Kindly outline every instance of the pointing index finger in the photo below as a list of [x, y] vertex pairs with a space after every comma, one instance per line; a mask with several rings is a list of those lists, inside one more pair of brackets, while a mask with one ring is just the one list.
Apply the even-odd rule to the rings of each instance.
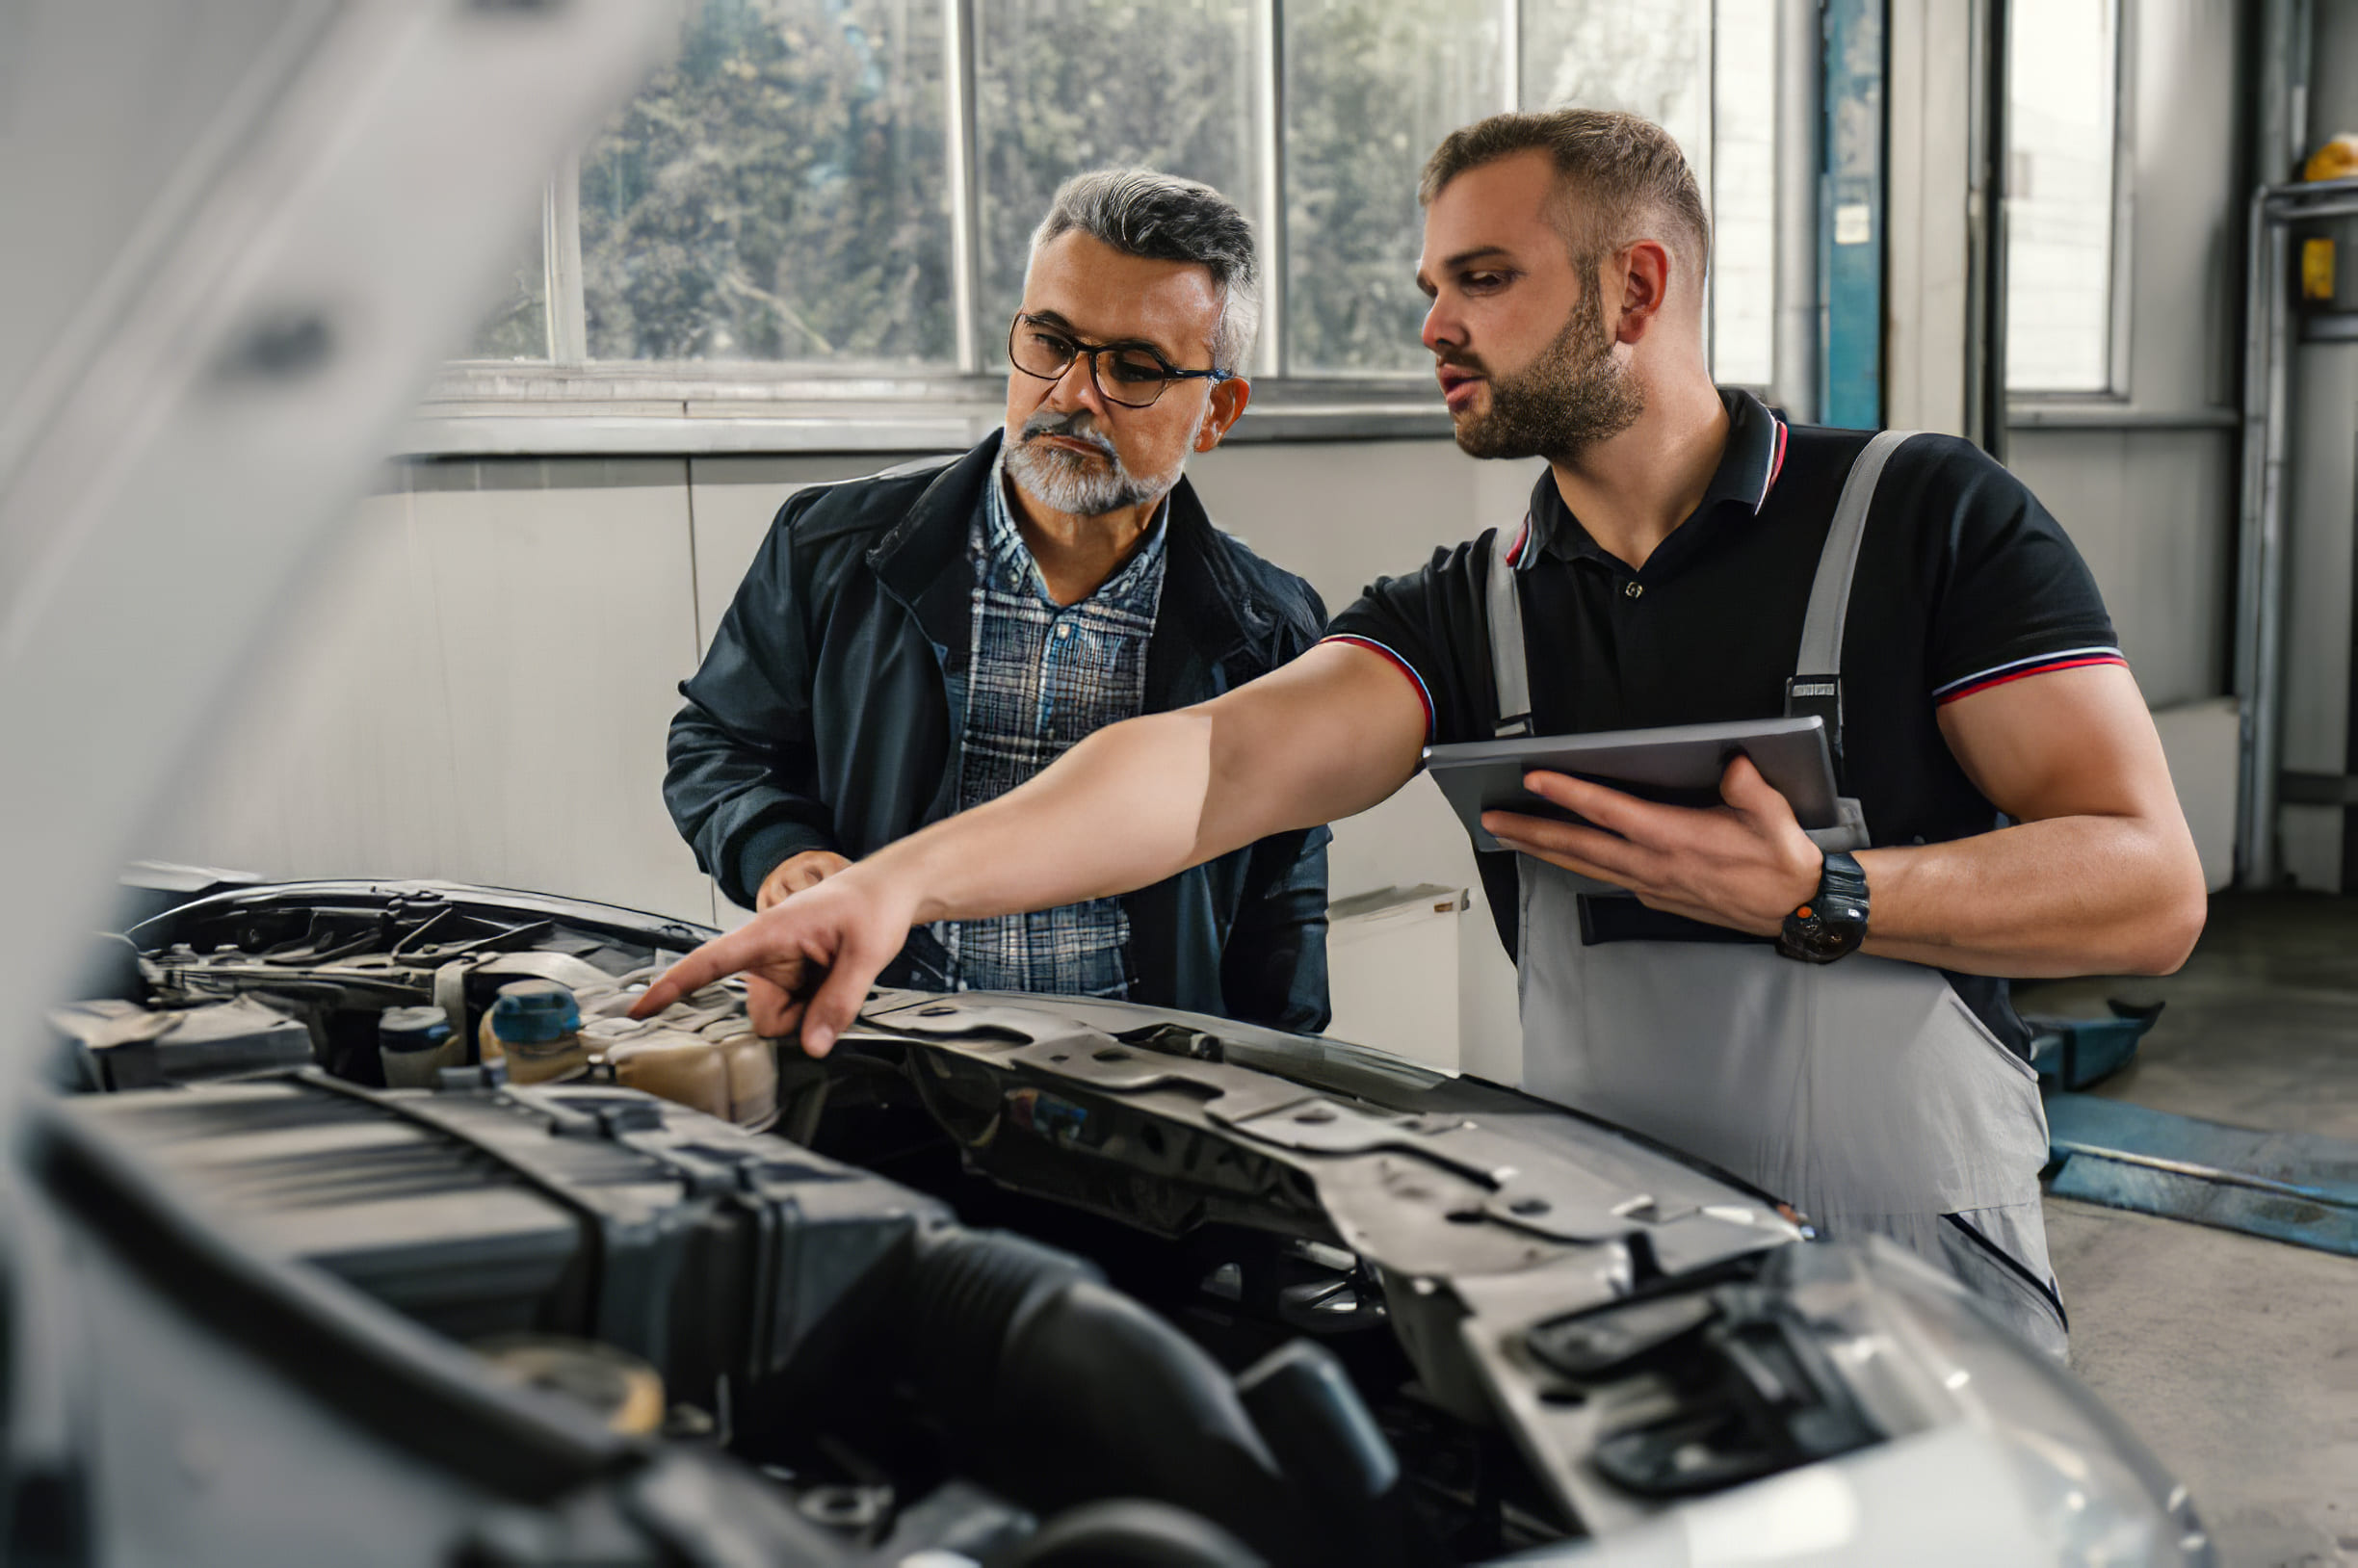
[[752, 957], [747, 927], [707, 942], [674, 963], [631, 1006], [628, 1016], [641, 1020], [707, 985], [743, 970]]

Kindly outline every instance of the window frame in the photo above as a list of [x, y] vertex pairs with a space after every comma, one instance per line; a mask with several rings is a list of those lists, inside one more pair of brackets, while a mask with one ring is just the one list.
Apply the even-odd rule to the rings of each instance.
[[[987, 369], [996, 328], [982, 321], [976, 71], [979, 0], [940, 0], [945, 39], [944, 110], [956, 362], [928, 366], [826, 366], [779, 361], [613, 361], [589, 358], [579, 208], [580, 158], [569, 154], [543, 189], [541, 215], [546, 301], [546, 359], [453, 358], [442, 365], [401, 440], [401, 456], [477, 456], [624, 451], [669, 454], [843, 450], [930, 450], [968, 431], [963, 446], [997, 425], [1005, 398], [1005, 377]], [[1299, 370], [1294, 362], [1288, 311], [1283, 0], [1252, 0], [1251, 156], [1259, 178], [1252, 216], [1265, 258], [1263, 325], [1251, 360], [1254, 416], [1238, 424], [1231, 440], [1274, 441], [1448, 436], [1453, 427], [1422, 373], [1338, 375]], [[1492, 0], [1500, 9], [1502, 110], [1522, 106], [1523, 0]], [[1716, 3], [1706, 48], [1705, 127], [1698, 176], [1710, 187], [1718, 62]]]
[[[2133, 399], [2134, 291], [2134, 247], [2136, 173], [2135, 35], [2137, 7], [2130, 0], [2109, 0], [2113, 12], [2113, 42], [2111, 227], [2106, 319], [2106, 384], [2096, 388], [2015, 388], [2011, 383], [2011, 365], [2004, 360], [2004, 338], [1997, 345], [2007, 380], [2003, 397], [2009, 413], [2035, 419], [2034, 410], [2058, 411], [2072, 407], [2109, 408], [2128, 405]], [[2002, 265], [2010, 250], [2011, 213], [2003, 185], [1999, 194], [2002, 223], [1999, 238]], [[2010, 9], [2004, 35], [2007, 49], [2015, 48], [2020, 31], [2014, 24], [2026, 0], [2004, 0]], [[2012, 154], [2009, 115], [2008, 142], [1997, 162], [2002, 181]], [[2009, 265], [2005, 285], [2009, 314], [2011, 282]]]

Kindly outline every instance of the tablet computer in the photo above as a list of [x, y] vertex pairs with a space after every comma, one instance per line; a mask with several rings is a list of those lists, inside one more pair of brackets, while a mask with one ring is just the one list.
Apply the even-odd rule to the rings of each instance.
[[1689, 806], [1718, 805], [1720, 780], [1728, 762], [1739, 752], [1749, 757], [1768, 783], [1787, 798], [1803, 829], [1826, 829], [1840, 824], [1836, 787], [1822, 719], [1812, 716], [1544, 737], [1523, 737], [1429, 746], [1422, 753], [1427, 768], [1480, 850], [1504, 849], [1480, 823], [1484, 810], [1506, 810], [1579, 823], [1583, 819], [1526, 791], [1522, 776], [1533, 770], [1567, 773], [1655, 801]]

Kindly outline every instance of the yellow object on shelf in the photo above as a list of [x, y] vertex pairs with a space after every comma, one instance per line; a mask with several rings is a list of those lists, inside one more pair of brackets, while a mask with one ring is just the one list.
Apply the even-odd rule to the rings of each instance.
[[[2316, 237], [2303, 240], [2300, 248], [2300, 295], [2304, 302], [2330, 305], [2336, 297], [2336, 246], [2331, 238]], [[2344, 133], [2327, 140], [2307, 161], [2302, 177], [2311, 182], [2358, 177], [2358, 135]]]
[[2307, 182], [2345, 178], [2358, 175], [2358, 135], [2345, 133], [2333, 137], [2315, 152], [2305, 166], [2303, 176]]
[[2312, 238], [2303, 241], [2300, 252], [2301, 298], [2308, 302], [2330, 303], [2335, 296], [2336, 256], [2335, 242], [2328, 238]]

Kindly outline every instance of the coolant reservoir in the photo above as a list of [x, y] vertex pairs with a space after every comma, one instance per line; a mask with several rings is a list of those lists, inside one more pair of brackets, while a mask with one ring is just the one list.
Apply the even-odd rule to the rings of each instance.
[[383, 1009], [379, 1024], [380, 1058], [387, 1087], [435, 1087], [441, 1068], [463, 1065], [462, 1037], [454, 1036], [448, 1015], [442, 1008], [432, 1006], [404, 1006]]
[[616, 1082], [727, 1120], [753, 1131], [769, 1127], [777, 1115], [777, 1070], [772, 1042], [746, 1032], [716, 1038], [665, 1026], [660, 1019], [640, 1023], [618, 1018], [590, 1020], [582, 1032], [613, 1069]]
[[580, 1011], [573, 992], [558, 982], [542, 980], [521, 980], [502, 986], [483, 1024], [481, 1033], [482, 1059], [486, 1063], [506, 1057], [509, 1083], [522, 1085], [582, 1077], [588, 1069], [589, 1052], [582, 1039]]

